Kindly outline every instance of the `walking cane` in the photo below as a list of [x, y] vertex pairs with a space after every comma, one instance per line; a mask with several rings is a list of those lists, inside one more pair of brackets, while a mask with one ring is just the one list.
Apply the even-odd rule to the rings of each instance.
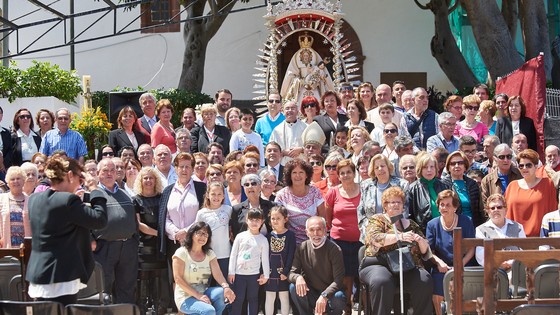
[[399, 249], [402, 247], [402, 243], [399, 239], [397, 232], [398, 232], [396, 228], [396, 222], [400, 221], [403, 217], [403, 214], [398, 214], [400, 215], [392, 216], [391, 219], [392, 227], [394, 232], [397, 239], [397, 243], [399, 250], [399, 270], [400, 292], [400, 300], [401, 314], [405, 314], [404, 309], [404, 298], [403, 277], [403, 268], [402, 251]]

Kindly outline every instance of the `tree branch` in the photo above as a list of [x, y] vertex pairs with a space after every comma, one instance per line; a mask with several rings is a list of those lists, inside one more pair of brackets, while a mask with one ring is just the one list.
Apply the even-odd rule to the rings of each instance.
[[208, 0], [208, 3], [210, 7], [210, 10], [212, 14], [216, 14], [218, 12], [217, 7], [217, 5], [215, 0]]
[[455, 0], [454, 4], [448, 9], [448, 13], [450, 14], [457, 9], [460, 3], [460, 1], [459, 0]]
[[425, 5], [420, 4], [418, 0], [414, 0], [414, 1], [419, 8], [423, 10], [430, 10], [430, 7], [431, 1], [429, 2]]

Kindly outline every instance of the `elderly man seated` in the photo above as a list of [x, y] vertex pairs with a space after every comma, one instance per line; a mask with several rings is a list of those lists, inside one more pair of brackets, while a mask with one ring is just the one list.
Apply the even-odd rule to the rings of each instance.
[[344, 266], [342, 252], [336, 244], [327, 238], [326, 220], [316, 215], [306, 220], [306, 232], [309, 240], [305, 241], [296, 249], [295, 256], [289, 277], [290, 283], [290, 295], [300, 314], [330, 314], [337, 315], [342, 314], [346, 303], [343, 286]]

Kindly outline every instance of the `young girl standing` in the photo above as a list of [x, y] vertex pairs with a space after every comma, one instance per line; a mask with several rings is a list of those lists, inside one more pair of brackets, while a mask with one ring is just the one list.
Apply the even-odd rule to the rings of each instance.
[[290, 272], [296, 247], [296, 243], [295, 234], [287, 229], [288, 215], [287, 209], [282, 206], [276, 206], [270, 209], [270, 219], [273, 230], [269, 233], [270, 249], [270, 278], [266, 286], [266, 294], [265, 315], [271, 315], [275, 314], [275, 307], [276, 293], [278, 293], [280, 299], [282, 315], [288, 315], [290, 310], [289, 295], [289, 285], [288, 276]]
[[212, 233], [211, 241], [213, 250], [216, 255], [222, 274], [228, 274], [229, 257], [231, 252], [231, 246], [229, 240], [229, 222], [232, 211], [232, 207], [224, 204], [225, 197], [223, 184], [219, 182], [210, 182], [208, 185], [202, 209], [197, 212], [195, 222], [201, 221], [206, 223], [210, 226]]
[[[231, 315], [241, 315], [243, 302], [247, 300], [249, 315], [257, 315], [258, 311], [258, 297], [259, 285], [263, 285], [267, 282], [270, 275], [269, 254], [269, 248], [267, 238], [259, 233], [264, 220], [263, 211], [257, 208], [251, 208], [247, 214], [247, 219], [248, 230], [240, 233], [236, 237], [233, 244], [229, 265], [229, 281], [232, 285], [236, 298], [232, 305]], [[262, 264], [263, 275], [259, 273]]]

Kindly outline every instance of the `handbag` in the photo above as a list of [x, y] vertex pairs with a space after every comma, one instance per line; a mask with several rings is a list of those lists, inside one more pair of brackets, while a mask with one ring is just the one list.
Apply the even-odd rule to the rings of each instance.
[[398, 241], [399, 245], [399, 248], [382, 254], [382, 256], [386, 263], [386, 267], [394, 274], [399, 274], [400, 270], [399, 256], [399, 252], [403, 253], [402, 254], [402, 271], [405, 272], [409, 271], [415, 268], [416, 266], [412, 257], [409, 246], [400, 247], [402, 242]]

